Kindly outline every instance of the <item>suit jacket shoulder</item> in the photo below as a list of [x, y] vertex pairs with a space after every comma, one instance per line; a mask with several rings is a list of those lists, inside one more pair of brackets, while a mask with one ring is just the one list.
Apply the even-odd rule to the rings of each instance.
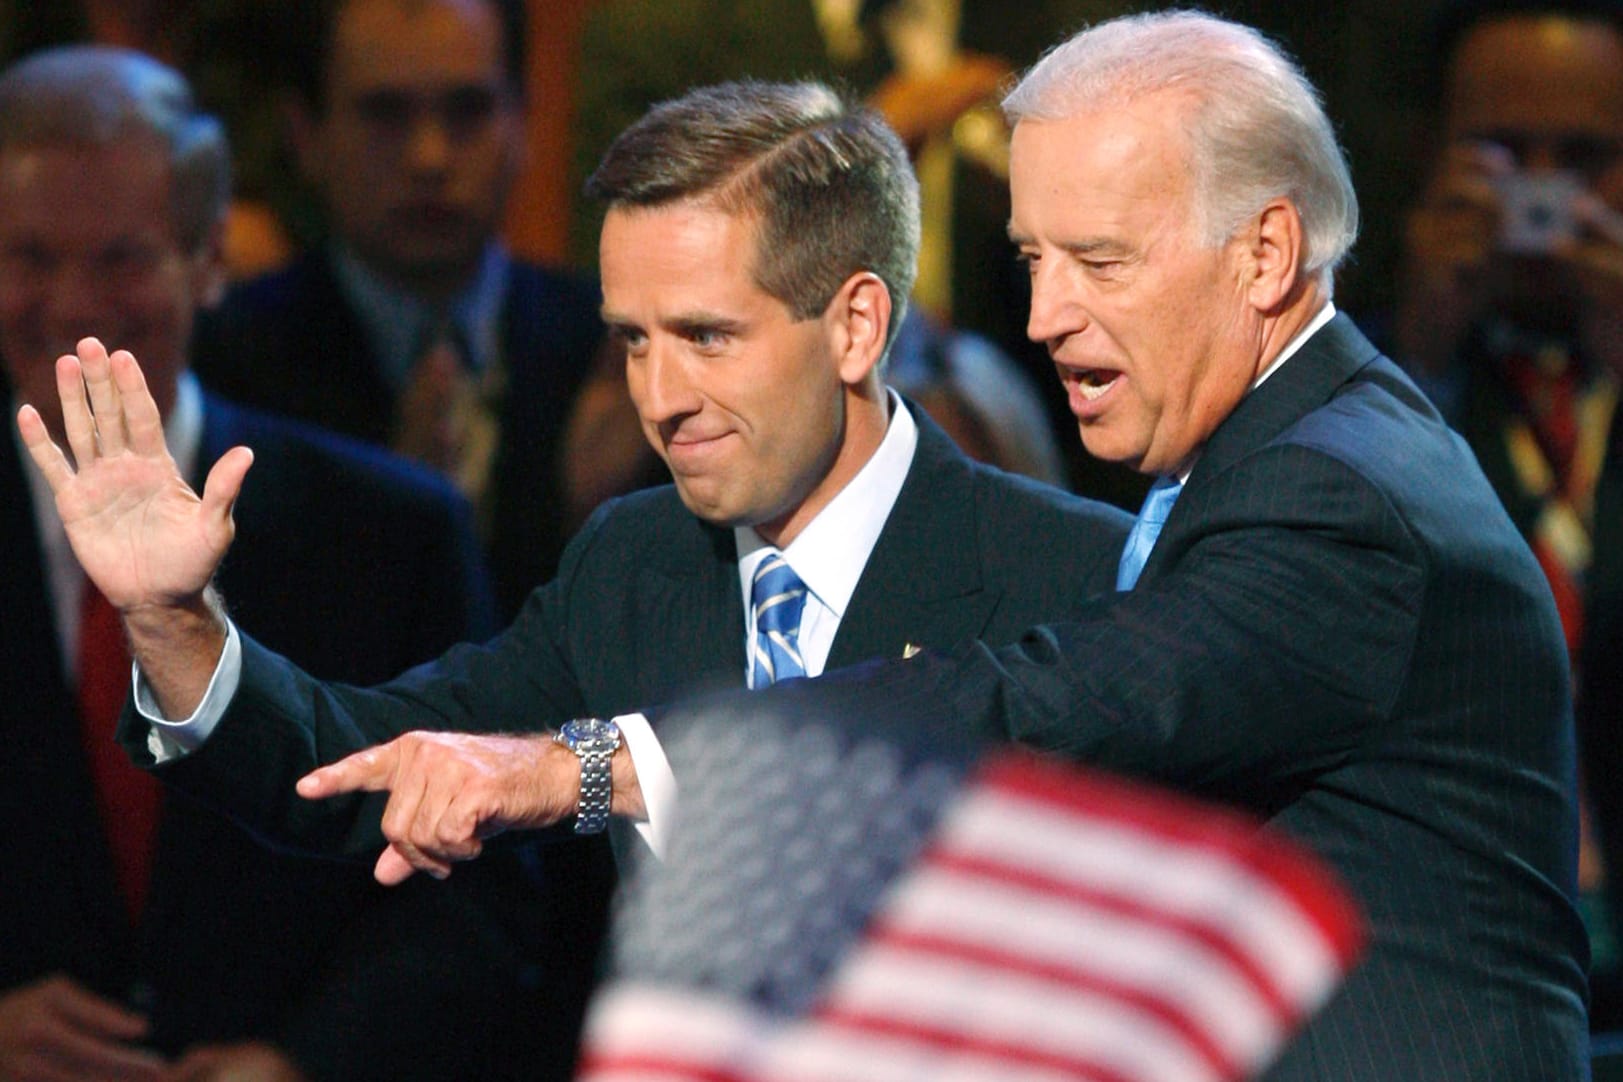
[[913, 465], [862, 575], [830, 657], [830, 668], [878, 657], [899, 657], [906, 646], [945, 648], [975, 638], [1000, 643], [1011, 641], [1031, 625], [1063, 617], [1089, 600], [1114, 589], [1115, 569], [1132, 519], [1119, 510], [969, 460], [919, 408], [909, 406], [920, 431]]
[[[220, 305], [200, 314], [194, 338], [194, 367], [206, 385], [233, 400], [293, 417], [373, 443], [386, 442], [392, 417], [379, 403], [393, 403], [394, 391], [384, 381], [360, 319], [350, 305], [325, 253], [313, 252], [281, 270], [234, 286]], [[501, 319], [503, 351], [514, 385], [530, 408], [561, 408], [528, 398], [535, 391], [567, 400], [588, 370], [602, 332], [596, 287], [590, 280], [549, 267], [512, 260]]]
[[325, 258], [312, 254], [273, 274], [233, 285], [220, 305], [200, 313], [194, 333], [193, 366], [203, 384], [230, 400], [301, 419], [318, 426], [376, 443], [386, 441], [392, 413], [378, 404], [393, 402], [393, 392], [384, 383], [359, 320], [345, 300]]

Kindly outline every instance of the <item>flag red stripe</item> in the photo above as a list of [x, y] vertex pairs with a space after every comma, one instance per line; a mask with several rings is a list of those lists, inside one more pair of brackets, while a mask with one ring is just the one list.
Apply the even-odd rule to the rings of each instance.
[[907, 932], [879, 923], [873, 927], [869, 940], [909, 953], [956, 960], [1072, 986], [1081, 991], [1099, 993], [1110, 999], [1154, 1017], [1179, 1033], [1198, 1056], [1212, 1067], [1214, 1072], [1225, 1077], [1239, 1075], [1244, 1065], [1235, 1062], [1214, 1039], [1212, 1034], [1175, 1001], [1102, 976], [1062, 964], [1045, 965], [1006, 952], [941, 937]]
[[697, 1082], [748, 1082], [748, 1076], [709, 1063], [682, 1059], [668, 1053], [605, 1053], [595, 1050], [589, 1043], [582, 1053], [576, 1077], [587, 1082], [598, 1072], [634, 1073], [646, 1072], [663, 1079], [681, 1077]]
[[902, 1021], [892, 1017], [860, 1012], [831, 1009], [817, 1012], [816, 1018], [828, 1025], [893, 1038], [931, 1047], [969, 1053], [1023, 1065], [1061, 1071], [1075, 1078], [1104, 1082], [1142, 1082], [1141, 1078], [1093, 1060], [1047, 1053], [1014, 1043], [978, 1039], [958, 1031]]
[[1226, 960], [1265, 1003], [1271, 1016], [1282, 1025], [1298, 1013], [1275, 981], [1246, 950], [1221, 931], [1198, 920], [1173, 914], [1135, 897], [1090, 888], [984, 858], [940, 850], [926, 850], [920, 862], [968, 876], [1003, 883], [1133, 919], [1138, 922], [1162, 928], [1202, 944]]
[[1365, 940], [1364, 921], [1354, 901], [1320, 859], [1291, 840], [1286, 844], [1245, 814], [1099, 773], [1077, 771], [1028, 753], [1010, 752], [989, 761], [970, 781], [995, 791], [1039, 803], [1062, 814], [1077, 815], [1092, 821], [1128, 824], [1177, 844], [1218, 853], [1227, 863], [1241, 865], [1289, 897], [1318, 927], [1345, 967], [1357, 956]]

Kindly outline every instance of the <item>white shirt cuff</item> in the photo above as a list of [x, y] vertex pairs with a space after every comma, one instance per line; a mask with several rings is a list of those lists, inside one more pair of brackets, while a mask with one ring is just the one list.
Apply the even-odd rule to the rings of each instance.
[[677, 791], [675, 779], [663, 750], [646, 717], [641, 712], [614, 717], [633, 765], [647, 814], [646, 820], [634, 822], [634, 826], [656, 858], [664, 859], [676, 809]]
[[163, 717], [152, 693], [142, 676], [138, 665], [131, 665], [136, 711], [149, 723], [148, 750], [159, 764], [180, 757], [198, 748], [212, 732], [234, 696], [241, 679], [241, 647], [239, 634], [233, 622], [227, 621], [227, 636], [221, 657], [202, 700], [189, 718], [172, 721]]

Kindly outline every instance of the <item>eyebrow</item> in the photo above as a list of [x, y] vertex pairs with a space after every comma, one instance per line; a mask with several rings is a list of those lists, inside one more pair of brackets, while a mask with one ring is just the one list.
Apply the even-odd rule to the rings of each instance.
[[[690, 334], [696, 331], [719, 331], [727, 333], [740, 333], [747, 325], [745, 320], [709, 313], [696, 312], [680, 314], [659, 320], [658, 325], [677, 334]], [[600, 308], [600, 317], [605, 326], [627, 328], [643, 326], [638, 321], [605, 308]]]
[[702, 313], [696, 313], [676, 316], [664, 321], [664, 326], [678, 334], [685, 335], [700, 331], [736, 334], [742, 331], [746, 325], [744, 321], [734, 318]]
[[1070, 254], [1080, 256], [1109, 255], [1125, 255], [1131, 252], [1131, 247], [1119, 240], [1112, 238], [1090, 238], [1085, 240], [1059, 245], [1063, 250]]
[[[1062, 250], [1073, 255], [1085, 256], [1103, 254], [1126, 254], [1131, 250], [1129, 246], [1116, 238], [1096, 237], [1063, 243], [1056, 245]], [[1008, 238], [1016, 247], [1035, 246], [1036, 242], [1034, 238], [1017, 231], [1011, 222], [1007, 229]]]

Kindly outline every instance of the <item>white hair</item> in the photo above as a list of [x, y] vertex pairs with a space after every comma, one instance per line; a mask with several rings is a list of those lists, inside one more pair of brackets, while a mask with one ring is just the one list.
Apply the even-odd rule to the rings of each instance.
[[1358, 209], [1347, 166], [1314, 87], [1281, 50], [1256, 30], [1198, 12], [1173, 11], [1118, 18], [1083, 31], [1049, 51], [1004, 99], [1003, 108], [1011, 126], [1023, 119], [1056, 120], [1169, 91], [1185, 94], [1195, 103], [1186, 120], [1196, 217], [1207, 244], [1221, 245], [1272, 198], [1289, 198], [1304, 223], [1304, 272], [1319, 276], [1328, 292], [1334, 269], [1347, 254], [1358, 232]]

